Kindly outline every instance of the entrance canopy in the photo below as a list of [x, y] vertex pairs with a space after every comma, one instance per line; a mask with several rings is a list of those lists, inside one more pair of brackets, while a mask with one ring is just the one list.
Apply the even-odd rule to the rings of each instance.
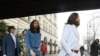
[[100, 0], [0, 0], [0, 19], [8, 18], [21, 17], [35, 15], [45, 14], [56, 13], [62, 12], [73, 11], [86, 10], [95, 9], [99, 9], [100, 7]]

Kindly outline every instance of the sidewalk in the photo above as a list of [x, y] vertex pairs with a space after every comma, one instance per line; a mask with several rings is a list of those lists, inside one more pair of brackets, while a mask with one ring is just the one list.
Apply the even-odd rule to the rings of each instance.
[[[44, 56], [58, 56], [58, 54], [47, 54]], [[85, 52], [84, 56], [90, 56], [90, 54], [86, 52]]]
[[85, 52], [85, 56], [89, 56], [91, 55], [87, 52]]
[[58, 56], [58, 54], [47, 54], [44, 56]]

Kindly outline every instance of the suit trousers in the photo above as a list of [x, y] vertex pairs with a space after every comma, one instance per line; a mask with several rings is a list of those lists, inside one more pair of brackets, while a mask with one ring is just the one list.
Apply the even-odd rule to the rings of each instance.
[[15, 56], [18, 56], [17, 49], [15, 49]]

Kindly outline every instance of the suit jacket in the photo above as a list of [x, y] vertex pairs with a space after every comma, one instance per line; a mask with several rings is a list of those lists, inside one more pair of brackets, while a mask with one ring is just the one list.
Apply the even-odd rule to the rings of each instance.
[[[11, 35], [10, 34], [6, 34], [3, 38], [3, 55], [10, 56], [15, 56], [15, 45], [14, 40], [13, 40]], [[16, 39], [16, 44], [17, 54], [19, 55], [21, 51], [20, 45], [17, 38]]]
[[72, 25], [66, 24], [64, 27], [62, 36], [61, 41], [61, 43], [62, 47], [60, 51], [59, 56], [80, 56], [80, 52], [77, 53], [77, 54], [71, 51], [71, 49], [75, 49], [79, 50], [79, 33], [78, 33], [75, 25]]
[[90, 55], [93, 56], [98, 56], [99, 45], [95, 40], [91, 45], [91, 50]]
[[0, 56], [2, 56], [2, 39], [0, 39]]

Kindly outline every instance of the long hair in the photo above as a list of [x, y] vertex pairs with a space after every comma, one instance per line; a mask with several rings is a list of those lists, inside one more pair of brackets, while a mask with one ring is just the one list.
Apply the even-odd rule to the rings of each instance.
[[69, 17], [67, 23], [65, 24], [71, 24], [72, 25], [73, 24], [77, 26], [79, 25], [76, 25], [80, 23], [76, 22], [76, 19], [79, 17], [78, 13], [72, 13]]
[[[38, 21], [37, 20], [33, 20], [30, 25], [30, 31], [33, 33], [40, 33], [40, 26]], [[35, 32], [34, 28], [35, 30], [35, 28], [33, 24], [35, 23], [33, 22], [38, 22], [38, 27]]]

